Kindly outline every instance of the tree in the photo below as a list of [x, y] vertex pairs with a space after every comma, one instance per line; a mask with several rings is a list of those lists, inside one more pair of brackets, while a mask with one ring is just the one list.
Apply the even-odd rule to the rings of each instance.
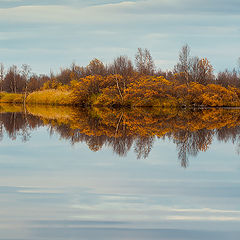
[[12, 65], [8, 70], [4, 78], [3, 85], [3, 90], [5, 91], [14, 93], [21, 92], [24, 87], [24, 82], [21, 75], [20, 75], [16, 65]]
[[76, 80], [87, 76], [86, 69], [85, 67], [78, 66], [73, 62], [71, 66], [71, 76], [70, 74], [71, 80]]
[[129, 60], [127, 56], [120, 56], [116, 58], [115, 57], [113, 64], [108, 67], [108, 73], [112, 75], [113, 76], [118, 76], [115, 78], [115, 82], [117, 85], [118, 89], [121, 88], [123, 93], [125, 89], [126, 88], [130, 81], [130, 79], [134, 72], [133, 64], [132, 64], [131, 60]]
[[1, 93], [3, 91], [3, 87], [4, 75], [4, 66], [1, 62], [0, 64], [0, 87]]
[[240, 85], [240, 81], [239, 81], [237, 72], [234, 68], [232, 71], [230, 71], [226, 69], [224, 72], [219, 72], [216, 79], [216, 83], [221, 85], [225, 87], [228, 87], [228, 85], [238, 87], [239, 89]]
[[189, 78], [190, 78], [189, 80], [193, 82], [197, 82], [198, 81], [199, 71], [198, 65], [199, 63], [199, 59], [200, 61], [199, 57], [195, 56], [196, 57], [191, 57], [190, 59], [190, 63]]
[[188, 44], [185, 44], [181, 49], [179, 52], [179, 61], [175, 67], [174, 66], [174, 71], [177, 73], [182, 73], [183, 75], [183, 82], [187, 84], [188, 86], [189, 82], [189, 74], [191, 67], [191, 66], [190, 48]]
[[140, 74], [149, 75], [153, 75], [154, 73], [155, 67], [154, 62], [151, 55], [149, 50], [147, 49], [138, 48], [137, 54], [135, 56], [135, 61], [137, 69]]
[[197, 81], [201, 84], [205, 85], [212, 82], [214, 79], [213, 71], [213, 67], [212, 66], [207, 58], [202, 58], [204, 59], [200, 59], [198, 63], [198, 74]]
[[127, 56], [120, 56], [116, 58], [115, 58], [113, 63], [110, 67], [111, 74], [119, 74], [123, 76], [125, 78], [132, 75], [133, 71], [134, 71], [132, 62], [131, 61]]
[[10, 72], [12, 72], [12, 77], [13, 77], [12, 81], [13, 79], [12, 84], [12, 92], [16, 93], [17, 91], [17, 79], [16, 81], [18, 72], [17, 67], [16, 65], [12, 65], [14, 66], [10, 67]]
[[99, 75], [93, 75], [89, 76], [85, 77], [87, 78], [82, 78], [78, 81], [75, 80], [71, 81], [72, 94], [72, 98], [73, 102], [77, 105], [86, 106], [91, 105], [94, 98], [95, 97], [100, 93], [100, 83], [103, 82], [103, 77]]
[[71, 80], [71, 75], [72, 71], [71, 70], [67, 68], [63, 69], [61, 67], [60, 72], [61, 70], [60, 74], [57, 75], [56, 78], [59, 83], [64, 84], [70, 84]]
[[24, 63], [21, 67], [22, 69], [21, 71], [24, 82], [24, 105], [26, 100], [28, 88], [29, 77], [31, 72], [31, 67], [29, 65], [25, 64]]
[[95, 59], [92, 60], [87, 67], [88, 76], [89, 75], [102, 75], [100, 76], [106, 75], [106, 70], [104, 64], [99, 60], [95, 58]]
[[28, 91], [31, 92], [36, 91], [42, 87], [40, 79], [41, 79], [40, 77], [35, 74], [34, 74], [29, 78], [28, 85]]

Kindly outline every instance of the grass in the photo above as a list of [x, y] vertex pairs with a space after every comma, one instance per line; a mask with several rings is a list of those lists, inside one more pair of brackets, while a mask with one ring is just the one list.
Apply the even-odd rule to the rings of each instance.
[[[51, 90], [46, 90], [33, 92], [28, 95], [26, 101], [27, 104], [31, 104], [58, 105], [74, 105], [74, 103], [71, 97], [71, 91], [64, 91], [60, 90], [50, 89]], [[19, 94], [3, 92], [0, 92], [0, 103], [11, 103], [15, 104], [19, 103], [23, 103], [23, 98], [24, 98], [23, 94]]]
[[71, 91], [64, 91], [52, 89], [50, 89], [48, 90], [38, 91], [30, 93], [27, 97], [27, 101], [26, 99], [27, 104], [36, 104], [55, 105], [72, 105], [74, 104], [71, 97]]

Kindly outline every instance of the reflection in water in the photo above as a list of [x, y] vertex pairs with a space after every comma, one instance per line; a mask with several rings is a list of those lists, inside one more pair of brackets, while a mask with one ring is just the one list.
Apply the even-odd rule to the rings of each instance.
[[62, 139], [67, 139], [73, 144], [80, 142], [85, 142], [92, 151], [98, 151], [104, 146], [112, 148], [114, 152], [120, 156], [126, 156], [132, 147], [138, 159], [147, 158], [152, 148], [156, 138], [171, 139], [176, 145], [178, 152], [178, 156], [182, 166], [187, 168], [188, 162], [188, 157], [197, 155], [199, 151], [206, 151], [211, 144], [214, 136], [220, 141], [231, 141], [239, 146], [240, 126], [239, 127], [240, 110], [236, 109], [198, 109], [186, 110], [151, 108], [128, 110], [130, 109], [76, 109], [68, 107], [64, 107], [30, 106], [26, 109], [22, 110], [20, 106], [15, 106], [1, 105], [0, 126], [0, 138], [2, 139], [5, 130], [9, 138], [14, 140], [19, 136], [24, 141], [29, 141], [32, 130], [41, 126], [47, 126], [50, 134], [58, 133]]

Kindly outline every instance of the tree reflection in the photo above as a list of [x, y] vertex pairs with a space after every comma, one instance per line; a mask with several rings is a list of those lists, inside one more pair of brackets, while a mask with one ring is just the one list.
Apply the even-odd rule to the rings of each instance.
[[17, 137], [21, 137], [23, 142], [25, 142], [29, 140], [31, 136], [31, 130], [41, 125], [44, 125], [40, 122], [42, 122], [39, 118], [32, 115], [26, 114], [22, 112], [8, 112], [6, 113], [1, 113], [0, 118], [0, 139], [2, 140], [4, 132], [4, 129], [10, 139], [15, 140], [16, 140]]
[[240, 153], [240, 111], [236, 109], [195, 109], [189, 110], [152, 108], [136, 109], [132, 110], [128, 109], [110, 109], [106, 108], [102, 109], [95, 108], [91, 109], [84, 108], [84, 109], [40, 107], [29, 107], [23, 111], [20, 109], [15, 109], [6, 107], [0, 107], [0, 140], [5, 135], [14, 140], [20, 137], [24, 142], [29, 140], [31, 136], [31, 131], [41, 126], [47, 126], [50, 134], [58, 134], [61, 139], [68, 140], [71, 144], [84, 143], [88, 145], [89, 149], [96, 152], [105, 147], [111, 148], [113, 152], [122, 157], [126, 156], [131, 149], [133, 149], [138, 159], [145, 159], [149, 156], [156, 138], [166, 139], [166, 137], [176, 144], [179, 159], [182, 167], [188, 167], [188, 160], [190, 156], [195, 157], [200, 151], [206, 151], [212, 143], [214, 136], [220, 141], [226, 142], [230, 141], [238, 146], [238, 150]]
[[177, 147], [178, 151], [178, 157], [181, 161], [181, 166], [186, 168], [188, 165], [188, 156], [197, 156], [198, 152], [201, 151], [206, 151], [212, 142], [214, 131], [205, 129], [201, 129], [194, 132], [192, 132], [188, 130], [184, 130], [180, 131], [173, 135], [173, 140]]
[[147, 158], [152, 148], [154, 140], [154, 138], [150, 136], [151, 137], [138, 137], [135, 144], [134, 151], [136, 152], [138, 160], [139, 159], [143, 158], [145, 159]]

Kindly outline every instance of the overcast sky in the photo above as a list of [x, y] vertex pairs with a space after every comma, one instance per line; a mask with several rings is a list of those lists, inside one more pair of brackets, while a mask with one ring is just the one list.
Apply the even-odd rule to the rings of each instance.
[[41, 73], [48, 73], [51, 69], [55, 71], [60, 67], [68, 66], [74, 61], [80, 65], [87, 65], [90, 60], [95, 57], [108, 64], [113, 58], [119, 55], [127, 55], [133, 59], [138, 47], [147, 48], [151, 51], [157, 67], [163, 70], [172, 69], [178, 58], [178, 52], [182, 45], [188, 43], [192, 50], [192, 55], [208, 58], [216, 71], [236, 67], [237, 60], [240, 55], [240, 0], [204, 0], [200, 1], [192, 0], [130, 0], [126, 1], [114, 0], [40, 0], [0, 0], [0, 61], [7, 65], [14, 64], [20, 65], [24, 63], [30, 64], [34, 72]]

